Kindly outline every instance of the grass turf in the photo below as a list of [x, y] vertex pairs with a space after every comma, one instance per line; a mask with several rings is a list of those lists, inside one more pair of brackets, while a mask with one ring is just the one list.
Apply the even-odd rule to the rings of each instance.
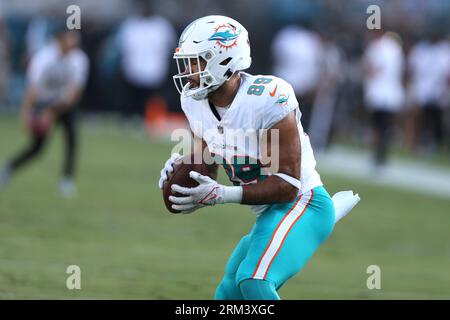
[[[53, 138], [40, 158], [15, 176], [8, 188], [0, 188], [0, 299], [24, 298], [167, 299], [211, 299], [223, 273], [227, 259], [240, 238], [250, 230], [255, 217], [248, 208], [235, 205], [220, 206], [204, 209], [190, 215], [173, 215], [166, 212], [157, 183], [161, 167], [170, 154], [171, 144], [123, 132], [109, 122], [96, 126], [83, 126], [80, 142], [80, 154], [77, 178], [78, 196], [73, 199], [62, 199], [57, 192], [63, 145], [60, 130], [56, 130]], [[450, 201], [400, 190], [373, 186], [369, 181], [363, 183], [332, 175], [321, 175], [331, 195], [340, 190], [354, 189], [363, 199], [353, 212], [338, 223], [329, 239], [318, 251], [306, 267], [279, 291], [283, 299], [450, 299]], [[26, 138], [14, 117], [1, 117], [0, 122], [0, 162], [25, 144]], [[66, 285], [66, 267], [73, 264], [81, 267], [81, 290], [67, 290]], [[367, 290], [368, 265], [379, 265], [382, 273], [381, 290]], [[221, 171], [221, 181], [226, 179]]]

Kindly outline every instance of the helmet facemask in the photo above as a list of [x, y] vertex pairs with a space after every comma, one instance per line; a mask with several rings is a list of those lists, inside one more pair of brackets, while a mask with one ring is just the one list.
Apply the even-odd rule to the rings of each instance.
[[[231, 57], [219, 62], [217, 58], [212, 50], [206, 50], [205, 52], [192, 54], [180, 53], [175, 53], [173, 57], [177, 63], [178, 73], [173, 78], [176, 87], [179, 93], [187, 97], [190, 96], [197, 100], [205, 99], [209, 93], [215, 90], [231, 77], [232, 73], [230, 61], [231, 61]], [[199, 86], [195, 88], [191, 88], [188, 79], [199, 75]], [[196, 59], [198, 68], [197, 72], [193, 72], [191, 59]], [[201, 71], [201, 62], [202, 58], [206, 63], [205, 68]], [[220, 77], [216, 76], [218, 75], [223, 75]]]

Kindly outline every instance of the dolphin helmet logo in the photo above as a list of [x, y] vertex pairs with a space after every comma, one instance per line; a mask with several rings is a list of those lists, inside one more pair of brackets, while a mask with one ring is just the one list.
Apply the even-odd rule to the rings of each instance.
[[216, 40], [220, 42], [226, 43], [228, 41], [235, 40], [238, 36], [240, 34], [232, 34], [230, 30], [226, 30], [225, 32], [217, 32], [207, 40]]
[[230, 24], [225, 24], [217, 26], [214, 31], [215, 33], [207, 40], [212, 41], [216, 41], [216, 44], [220, 46], [222, 48], [228, 49], [233, 47], [237, 45], [237, 39], [241, 32], [241, 30], [236, 31], [236, 27], [235, 27]]

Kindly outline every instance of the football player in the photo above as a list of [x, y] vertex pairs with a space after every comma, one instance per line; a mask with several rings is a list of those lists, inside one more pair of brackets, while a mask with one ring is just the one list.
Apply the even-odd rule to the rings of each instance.
[[53, 27], [54, 40], [44, 47], [33, 56], [27, 71], [27, 86], [20, 114], [22, 124], [29, 134], [30, 139], [28, 145], [8, 161], [0, 173], [0, 185], [5, 185], [10, 179], [12, 174], [34, 159], [41, 153], [51, 133], [55, 123], [60, 124], [64, 130], [66, 146], [65, 151], [65, 160], [59, 188], [63, 196], [72, 196], [75, 190], [73, 179], [75, 164], [77, 140], [77, 130], [75, 115], [75, 106], [82, 95], [88, 74], [89, 62], [86, 54], [79, 48], [80, 40], [80, 33], [76, 30], [71, 31], [67, 29], [65, 22], [56, 22]]
[[[298, 103], [291, 85], [282, 79], [273, 76], [251, 75], [242, 71], [251, 66], [250, 45], [247, 30], [238, 22], [226, 16], [206, 16], [191, 23], [182, 34], [174, 55], [180, 72], [173, 77], [177, 88], [181, 95], [181, 106], [189, 122], [193, 134], [216, 162], [224, 167], [234, 186], [224, 186], [207, 176], [191, 171], [189, 176], [200, 184], [196, 187], [188, 188], [172, 184], [172, 189], [183, 196], [171, 196], [172, 208], [185, 213], [190, 213], [202, 207], [228, 203], [249, 204], [257, 216], [253, 229], [242, 238], [229, 259], [224, 276], [215, 293], [215, 299], [280, 299], [277, 291], [288, 279], [300, 271], [318, 248], [330, 235], [336, 220], [335, 207], [315, 168], [315, 161], [308, 137], [303, 131]], [[268, 139], [268, 153], [272, 163], [277, 162], [276, 171], [269, 173], [262, 160], [263, 146], [259, 143], [252, 143], [230, 138], [234, 132], [258, 132], [266, 130]], [[360, 198], [350, 193], [339, 193], [339, 218], [350, 210]], [[161, 172], [159, 187], [162, 188], [169, 172], [173, 171], [172, 165], [181, 155], [173, 154]]]

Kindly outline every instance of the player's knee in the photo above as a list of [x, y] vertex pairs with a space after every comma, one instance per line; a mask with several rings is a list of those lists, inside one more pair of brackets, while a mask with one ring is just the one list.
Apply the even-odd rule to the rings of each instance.
[[245, 300], [281, 300], [277, 292], [273, 283], [265, 280], [255, 279], [249, 279], [242, 281], [239, 285], [241, 293]]

